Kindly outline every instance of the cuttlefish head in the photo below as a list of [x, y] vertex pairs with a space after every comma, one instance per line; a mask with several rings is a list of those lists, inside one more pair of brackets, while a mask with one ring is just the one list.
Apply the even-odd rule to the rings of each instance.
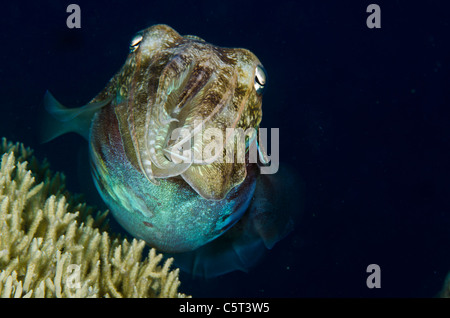
[[122, 69], [113, 78], [103, 92], [96, 97], [97, 101], [112, 97], [112, 105], [119, 123], [120, 131], [125, 151], [130, 162], [146, 176], [149, 182], [158, 184], [160, 178], [182, 177], [203, 199], [221, 200], [235, 187], [243, 182], [246, 177], [246, 163], [236, 159], [239, 152], [236, 147], [234, 153], [228, 147], [232, 141], [236, 140], [236, 131], [246, 131], [244, 151], [248, 151], [248, 146], [255, 136], [254, 131], [258, 127], [262, 117], [262, 95], [266, 82], [265, 70], [256, 56], [246, 49], [223, 48], [212, 45], [195, 36], [182, 36], [167, 25], [155, 25], [136, 34], [130, 42], [130, 53]]

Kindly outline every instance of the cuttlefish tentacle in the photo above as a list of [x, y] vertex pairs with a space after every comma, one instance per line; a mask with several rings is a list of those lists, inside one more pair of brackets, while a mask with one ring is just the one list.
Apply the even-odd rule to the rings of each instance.
[[[230, 89], [226, 91], [217, 105], [206, 117], [199, 117], [195, 110], [197, 105], [201, 104], [207, 93], [208, 89], [217, 78], [209, 65], [195, 65], [191, 63], [186, 66], [186, 59], [180, 57], [174, 59], [164, 70], [165, 75], [158, 89], [158, 94], [153, 111], [148, 118], [148, 138], [147, 142], [150, 159], [154, 165], [153, 170], [156, 176], [161, 178], [179, 175], [186, 171], [191, 165], [193, 161], [191, 157], [187, 157], [177, 154], [179, 149], [175, 152], [172, 147], [168, 147], [171, 123], [178, 122], [180, 127], [190, 131], [189, 135], [179, 135], [175, 143], [179, 146], [193, 139], [194, 143], [191, 148], [194, 152], [194, 157], [200, 156], [203, 149], [202, 138], [193, 138], [201, 132], [207, 122], [230, 102], [234, 91]], [[182, 163], [170, 160], [172, 155], [185, 162]], [[237, 73], [230, 79], [233, 86], [237, 79]], [[163, 81], [166, 76], [172, 79], [168, 81]], [[157, 117], [159, 120], [152, 119]], [[180, 71], [184, 66], [184, 70]]]
[[136, 67], [133, 75], [134, 79], [131, 83], [129, 97], [127, 100], [128, 109], [127, 114], [127, 123], [130, 136], [134, 147], [137, 160], [139, 167], [144, 174], [148, 180], [154, 184], [159, 185], [159, 181], [155, 177], [152, 168], [151, 162], [147, 159], [148, 155], [144, 146], [139, 141], [136, 129], [135, 110], [135, 105], [136, 99], [134, 95], [136, 90], [136, 82], [138, 82], [138, 77], [140, 73], [140, 53], [138, 51], [136, 61]]
[[[196, 96], [191, 100], [185, 113], [180, 113], [180, 118], [185, 123], [183, 127], [191, 132], [185, 135], [179, 135], [174, 144], [171, 145], [164, 149], [167, 154], [174, 156], [181, 160], [192, 160], [197, 165], [206, 165], [210, 163], [210, 161], [203, 160], [204, 140], [201, 136], [204, 132], [205, 129], [212, 119], [223, 110], [225, 106], [229, 104], [233, 96], [233, 89], [228, 89], [222, 94], [221, 98], [212, 110], [204, 117], [193, 111], [206, 97], [211, 85], [217, 78], [215, 74], [208, 74], [209, 77], [206, 83], [197, 80], [197, 84], [202, 86]], [[178, 147], [193, 140], [193, 143], [191, 149], [193, 158], [180, 156]], [[237, 72], [235, 72], [231, 78], [230, 85], [232, 88], [236, 84], [237, 78]], [[221, 150], [219, 150], [217, 155], [222, 154]], [[178, 111], [178, 104], [174, 111]]]
[[157, 92], [153, 106], [147, 111], [145, 129], [147, 133], [145, 136], [146, 155], [149, 155], [147, 161], [154, 165], [153, 170], [154, 174], [159, 178], [165, 178], [179, 175], [189, 168], [192, 163], [186, 162], [179, 164], [175, 163], [167, 159], [163, 150], [169, 134], [171, 123], [180, 121], [170, 115], [170, 109], [174, 99], [180, 94], [179, 92], [188, 79], [192, 71], [192, 63], [178, 56], [169, 64], [165, 68], [158, 87]]
[[[196, 120], [200, 121], [201, 119], [200, 129], [205, 128], [217, 114], [219, 114], [221, 110], [223, 110], [226, 105], [228, 105], [233, 97], [234, 90], [233, 87], [235, 86], [237, 79], [237, 73], [236, 70], [230, 80], [230, 88], [225, 91], [221, 97], [220, 101], [216, 105], [206, 118], [199, 118]], [[203, 152], [204, 146], [203, 142], [204, 142], [203, 138], [196, 138], [194, 144], [194, 153], [199, 152]], [[206, 165], [211, 163], [204, 160], [196, 163], [200, 165]], [[222, 144], [222, 149], [218, 150], [216, 155], [222, 154], [224, 144]], [[199, 153], [200, 157], [201, 158], [202, 153]]]

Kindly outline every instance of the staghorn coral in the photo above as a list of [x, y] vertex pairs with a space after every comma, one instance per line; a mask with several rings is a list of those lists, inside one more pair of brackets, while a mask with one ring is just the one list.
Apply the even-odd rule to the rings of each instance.
[[83, 204], [76, 204], [64, 187], [64, 175], [51, 173], [46, 162], [39, 164], [33, 156], [31, 150], [18, 143], [9, 143], [3, 138], [0, 147], [1, 164], [0, 169], [0, 297], [187, 297], [177, 291], [180, 284], [178, 277], [179, 269], [170, 270], [173, 259], [169, 258], [160, 266], [163, 256], [152, 249], [144, 260], [142, 255], [146, 242], [134, 239], [130, 242], [111, 235], [106, 230], [106, 212], [92, 218], [92, 209]]

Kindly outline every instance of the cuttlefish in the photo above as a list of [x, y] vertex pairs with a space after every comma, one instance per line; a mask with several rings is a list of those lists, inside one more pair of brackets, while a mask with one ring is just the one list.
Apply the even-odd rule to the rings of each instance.
[[[254, 134], [262, 119], [262, 96], [267, 84], [266, 71], [257, 57], [249, 50], [238, 48], [224, 48], [213, 45], [196, 36], [182, 36], [167, 25], [155, 25], [137, 33], [130, 42], [129, 54], [123, 66], [100, 93], [86, 105], [79, 108], [65, 108], [47, 91], [43, 103], [55, 123], [46, 126], [46, 139], [50, 140], [66, 132], [76, 131], [88, 140], [92, 175], [99, 193], [120, 225], [134, 237], [145, 240], [149, 245], [169, 254], [174, 253], [181, 267], [199, 275], [214, 276], [237, 269], [246, 270], [262, 253], [265, 248], [270, 248], [293, 229], [295, 211], [300, 199], [293, 189], [298, 188], [293, 178], [281, 168], [276, 174], [261, 174], [265, 156]], [[232, 128], [247, 132], [243, 140], [245, 160], [226, 160], [221, 156], [226, 154]], [[252, 144], [258, 149], [259, 159], [253, 162], [248, 160]], [[213, 146], [206, 159], [201, 156], [214, 140]]]

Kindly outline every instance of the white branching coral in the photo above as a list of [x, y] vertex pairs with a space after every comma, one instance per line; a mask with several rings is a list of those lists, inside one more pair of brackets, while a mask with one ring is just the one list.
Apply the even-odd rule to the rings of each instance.
[[39, 165], [32, 155], [32, 151], [21, 144], [7, 143], [4, 138], [0, 144], [1, 165], [0, 170], [0, 297], [186, 297], [177, 291], [180, 284], [178, 277], [179, 269], [170, 270], [173, 259], [169, 258], [160, 266], [163, 256], [151, 248], [147, 257], [143, 258], [145, 242], [134, 239], [130, 242], [125, 239], [113, 237], [104, 230], [106, 213], [99, 214], [96, 218], [91, 217], [92, 209], [83, 204], [73, 204], [64, 188], [64, 177], [60, 174], [51, 174], [46, 163]]

